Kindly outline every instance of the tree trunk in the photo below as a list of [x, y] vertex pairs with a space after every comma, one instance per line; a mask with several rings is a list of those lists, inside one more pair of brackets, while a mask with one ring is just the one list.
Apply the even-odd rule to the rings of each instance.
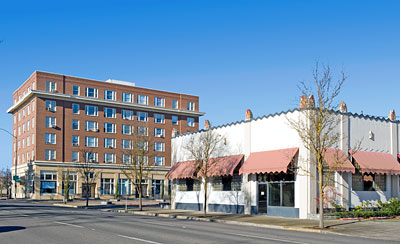
[[204, 203], [203, 203], [204, 217], [208, 216], [207, 215], [207, 180], [204, 179]]
[[142, 188], [140, 184], [139, 187], [139, 211], [142, 211]]
[[322, 229], [324, 228], [324, 203], [323, 186], [323, 171], [322, 167], [323, 167], [322, 163], [319, 163], [319, 167], [320, 166], [318, 170], [319, 172], [319, 188], [318, 186], [319, 192], [319, 228]]
[[86, 207], [88, 207], [89, 203], [89, 197], [88, 190], [89, 190], [88, 187], [89, 189], [88, 184], [88, 180], [87, 178], [86, 185]]

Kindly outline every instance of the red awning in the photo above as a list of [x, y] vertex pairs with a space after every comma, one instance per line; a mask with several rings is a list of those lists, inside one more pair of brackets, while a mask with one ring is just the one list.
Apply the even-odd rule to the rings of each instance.
[[183, 162], [179, 162], [175, 163], [166, 175], [165, 177], [169, 179], [177, 179], [190, 178], [194, 177], [194, 175], [199, 164], [195, 161], [187, 161]]
[[366, 173], [389, 174], [400, 174], [400, 165], [395, 157], [390, 154], [386, 153], [371, 152], [361, 151], [350, 151], [354, 159], [360, 167], [362, 173]]
[[251, 153], [239, 171], [240, 174], [245, 173], [260, 173], [283, 172], [287, 173], [287, 168], [290, 163], [297, 153], [299, 149], [297, 148], [287, 148], [289, 149], [284, 149], [268, 151], [257, 152]]
[[208, 177], [214, 176], [218, 176], [233, 175], [234, 171], [243, 158], [245, 156], [242, 154], [240, 155], [229, 156], [214, 158], [210, 159], [210, 163], [207, 172]]
[[344, 172], [355, 173], [355, 168], [342, 150], [330, 148], [326, 150], [325, 155], [325, 161], [331, 169], [332, 169], [339, 172]]

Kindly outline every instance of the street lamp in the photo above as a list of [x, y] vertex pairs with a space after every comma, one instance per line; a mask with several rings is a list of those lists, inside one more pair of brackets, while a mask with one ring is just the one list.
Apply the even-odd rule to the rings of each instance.
[[16, 142], [15, 147], [15, 169], [14, 180], [13, 178], [14, 182], [14, 196], [15, 200], [17, 197], [17, 193], [16, 195], [17, 189], [17, 181], [15, 176], [17, 176], [17, 161], [18, 147], [17, 142], [18, 144], [17, 138], [18, 137], [14, 135], [7, 130], [2, 128], [0, 128], [0, 130], [1, 130], [12, 136], [14, 139], [15, 137]]

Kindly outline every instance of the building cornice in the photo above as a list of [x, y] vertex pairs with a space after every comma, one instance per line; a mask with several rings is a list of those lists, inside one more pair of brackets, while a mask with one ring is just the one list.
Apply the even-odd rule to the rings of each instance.
[[111, 106], [123, 108], [128, 108], [137, 110], [141, 110], [155, 112], [160, 112], [174, 114], [189, 116], [193, 116], [197, 117], [205, 115], [205, 113], [201, 112], [192, 111], [176, 109], [172, 109], [163, 107], [157, 107], [153, 106], [128, 103], [117, 101], [100, 99], [96, 98], [92, 98], [80, 96], [75, 96], [66, 94], [49, 92], [37, 90], [31, 90], [19, 101], [7, 110], [8, 113], [13, 113], [27, 101], [34, 96], [52, 99], [58, 99], [66, 101], [77, 102], [81, 102], [90, 104]]
[[[35, 161], [31, 163], [33, 165], [45, 167], [60, 167], [77, 168], [82, 167], [82, 163], [63, 162], [53, 161]], [[121, 170], [123, 169], [127, 169], [127, 165], [119, 164], [104, 164], [94, 163], [89, 165], [95, 169], [117, 169]], [[169, 171], [171, 167], [167, 166], [158, 166], [156, 168], [155, 166], [151, 167], [145, 168], [151, 171], [163, 171], [167, 172]]]

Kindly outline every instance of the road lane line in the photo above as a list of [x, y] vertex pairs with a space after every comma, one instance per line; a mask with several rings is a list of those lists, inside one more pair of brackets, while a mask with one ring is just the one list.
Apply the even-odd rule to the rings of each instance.
[[61, 222], [53, 222], [55, 223], [65, 225], [71, 226], [79, 228], [85, 228], [83, 226], [79, 226], [79, 225], [72, 224]]
[[138, 238], [128, 236], [120, 235], [118, 233], [118, 236], [125, 238], [139, 241], [153, 244], [161, 244], [163, 243], [155, 242], [151, 241]]
[[262, 239], [266, 240], [282, 242], [288, 243], [303, 244], [307, 244], [309, 243], [294, 241], [285, 239], [281, 239], [271, 238], [259, 236], [250, 235], [234, 233], [224, 232], [221, 233], [227, 234], [239, 236], [246, 237], [254, 238], [258, 239]]

